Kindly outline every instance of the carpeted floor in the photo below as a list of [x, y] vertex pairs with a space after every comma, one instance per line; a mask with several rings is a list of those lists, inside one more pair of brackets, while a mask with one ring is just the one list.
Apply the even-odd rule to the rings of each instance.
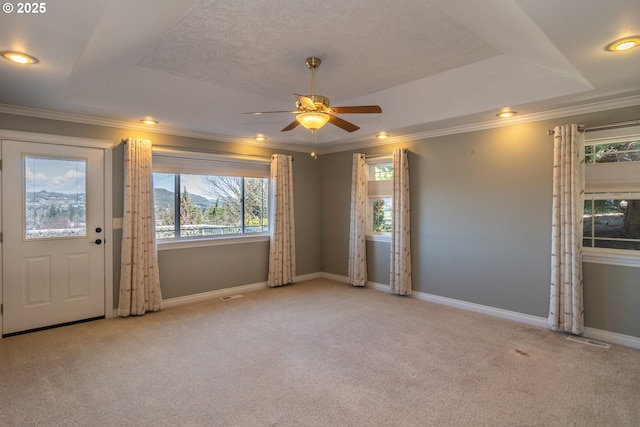
[[7, 338], [0, 341], [0, 426], [126, 426], [433, 426], [640, 426], [640, 351], [618, 346], [604, 349], [566, 340], [563, 335], [501, 319], [326, 280], [315, 280], [284, 287], [247, 293], [242, 298], [225, 301], [217, 299], [180, 306], [139, 317], [97, 321]]

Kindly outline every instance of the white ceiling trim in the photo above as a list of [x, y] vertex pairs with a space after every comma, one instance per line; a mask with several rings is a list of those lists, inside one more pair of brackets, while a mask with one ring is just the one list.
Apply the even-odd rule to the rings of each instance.
[[[382, 140], [363, 140], [350, 142], [329, 147], [315, 149], [320, 154], [325, 154], [386, 145], [397, 143], [490, 129], [551, 119], [628, 107], [640, 105], [640, 95], [592, 103], [588, 103], [583, 105], [518, 116], [507, 120], [495, 120], [445, 128], [410, 134], [395, 136]], [[234, 138], [203, 132], [198, 132], [159, 126], [151, 128], [147, 125], [124, 121], [23, 107], [4, 104], [0, 104], [0, 113], [55, 120], [132, 130], [137, 130], [146, 132], [211, 140], [299, 152], [308, 152], [311, 144], [298, 145], [258, 142], [253, 140]]]
[[58, 135], [19, 131], [0, 129], [0, 140], [8, 140], [28, 142], [35, 142], [47, 144], [66, 145], [82, 147], [87, 147], [105, 149], [112, 149], [116, 145], [113, 141], [90, 138], [78, 137], [73, 137]]
[[412, 141], [469, 132], [485, 130], [503, 127], [577, 115], [628, 107], [636, 106], [640, 105], [640, 95], [636, 96], [628, 97], [618, 99], [592, 103], [577, 106], [518, 116], [507, 120], [503, 119], [499, 119], [485, 122], [480, 122], [467, 125], [457, 126], [387, 138], [383, 140], [378, 140], [371, 142], [365, 142], [349, 144], [348, 148], [338, 147], [324, 150], [319, 154], [324, 154], [343, 151], [387, 145], [402, 142]]

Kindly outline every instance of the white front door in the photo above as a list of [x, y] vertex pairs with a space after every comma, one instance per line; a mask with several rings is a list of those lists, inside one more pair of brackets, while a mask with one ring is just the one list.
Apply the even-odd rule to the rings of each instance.
[[3, 335], [81, 320], [105, 316], [104, 150], [93, 148], [2, 140], [2, 218], [3, 240], [2, 262], [3, 298]]

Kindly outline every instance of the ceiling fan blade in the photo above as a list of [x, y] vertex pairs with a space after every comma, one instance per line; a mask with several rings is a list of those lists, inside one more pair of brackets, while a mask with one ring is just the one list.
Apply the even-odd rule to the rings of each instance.
[[334, 115], [330, 115], [329, 118], [329, 122], [339, 127], [348, 132], [353, 132], [361, 128]]
[[296, 111], [288, 110], [283, 110], [279, 111], [275, 111], [255, 112], [245, 112], [241, 114], [247, 114], [256, 115], [274, 113], [298, 113], [301, 111], [295, 110]]
[[335, 114], [340, 114], [357, 113], [361, 114], [368, 113], [382, 113], [381, 107], [376, 105], [370, 105], [366, 106], [355, 106], [335, 107], [331, 107]]
[[292, 122], [280, 131], [288, 131], [292, 130], [298, 126], [299, 124], [300, 123], [296, 120], [295, 120]]
[[306, 96], [297, 94], [294, 94], [298, 100], [300, 104], [301, 105], [306, 108], [312, 109], [316, 110], [316, 106], [314, 103], [312, 99]]

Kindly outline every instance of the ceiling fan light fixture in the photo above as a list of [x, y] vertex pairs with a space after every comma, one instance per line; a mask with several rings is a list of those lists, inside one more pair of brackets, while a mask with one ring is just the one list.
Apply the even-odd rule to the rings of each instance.
[[330, 115], [326, 113], [320, 112], [305, 112], [297, 115], [296, 120], [304, 127], [310, 130], [316, 130], [321, 128], [330, 120]]

